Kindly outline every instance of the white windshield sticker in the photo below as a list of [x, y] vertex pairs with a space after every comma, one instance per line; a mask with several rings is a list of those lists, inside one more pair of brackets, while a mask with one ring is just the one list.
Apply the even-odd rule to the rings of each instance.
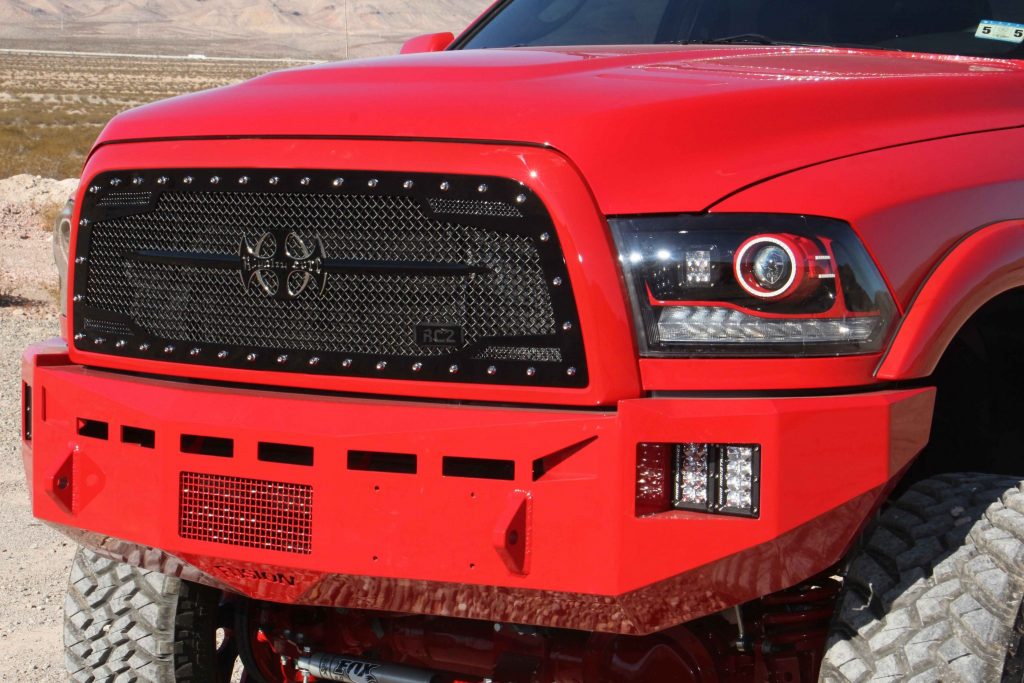
[[976, 33], [977, 38], [1009, 42], [1019, 44], [1024, 42], [1024, 24], [987, 20], [980, 23]]

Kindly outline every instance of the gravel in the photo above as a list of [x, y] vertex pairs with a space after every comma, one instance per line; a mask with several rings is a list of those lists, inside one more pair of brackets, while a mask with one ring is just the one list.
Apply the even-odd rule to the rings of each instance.
[[0, 181], [0, 671], [7, 680], [42, 682], [65, 681], [62, 648], [62, 605], [74, 544], [32, 516], [21, 458], [20, 433], [20, 355], [30, 343], [58, 335], [58, 328], [50, 234], [46, 222], [75, 186], [75, 181], [56, 181], [25, 176]]

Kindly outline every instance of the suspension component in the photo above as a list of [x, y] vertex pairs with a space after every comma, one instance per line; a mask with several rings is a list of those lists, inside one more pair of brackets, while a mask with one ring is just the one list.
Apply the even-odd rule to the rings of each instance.
[[443, 678], [440, 674], [426, 670], [325, 653], [318, 653], [299, 657], [295, 665], [300, 674], [306, 673], [318, 679], [343, 683], [441, 683]]

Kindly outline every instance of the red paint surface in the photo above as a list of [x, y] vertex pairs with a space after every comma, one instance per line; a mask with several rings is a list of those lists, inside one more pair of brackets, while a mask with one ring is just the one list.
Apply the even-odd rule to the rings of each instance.
[[[1024, 65], [1013, 61], [823, 48], [708, 46], [506, 49], [443, 52], [321, 65], [271, 74], [237, 86], [188, 95], [129, 111], [117, 117], [101, 135], [100, 144], [122, 140], [208, 136], [321, 136], [515, 141], [555, 147], [581, 168], [604, 214], [699, 211], [745, 185], [798, 167], [882, 147], [979, 130], [1024, 125]], [[215, 153], [192, 156], [191, 163]]]
[[[486, 174], [513, 178], [533, 188], [553, 216], [577, 298], [591, 381], [584, 390], [495, 387], [251, 372], [129, 360], [46, 345], [28, 350], [23, 377], [34, 390], [33, 441], [22, 446], [36, 514], [85, 543], [120, 559], [281, 604], [320, 605], [635, 634], [655, 632], [797, 584], [838, 562], [928, 437], [935, 390], [921, 389], [795, 398], [669, 397], [676, 391], [838, 389], [927, 376], [962, 323], [991, 297], [1024, 284], [1024, 63], [1012, 61], [816, 48], [741, 46], [494, 50], [416, 55], [297, 69], [128, 111], [107, 126], [84, 175], [119, 169], [229, 166]], [[816, 359], [637, 359], [635, 333], [605, 216], [699, 211], [816, 214], [850, 222], [875, 259], [904, 316], [886, 354]], [[179, 477], [185, 471], [314, 486], [313, 550], [307, 555], [183, 539], [178, 528]], [[639, 519], [635, 514], [636, 445], [690, 441], [762, 444], [761, 517], [747, 520], [676, 511]], [[565, 646], [579, 675], [652, 664], [681, 672], [707, 663], [672, 659], [701, 652], [683, 628], [666, 650], [609, 639]], [[443, 477], [444, 456], [505, 459], [517, 464], [513, 482]], [[347, 470], [348, 450], [415, 453], [419, 464], [415, 476]], [[314, 447], [313, 467], [260, 462], [255, 445], [261, 441]], [[233, 438], [236, 455], [229, 459], [180, 453], [182, 433]], [[155, 430], [155, 449], [118, 442], [122, 425]], [[110, 440], [76, 434], [78, 417], [108, 422]], [[548, 473], [533, 481], [534, 461], [562, 453]], [[408, 51], [438, 50], [444, 39], [428, 35]], [[127, 373], [207, 380], [210, 385], [161, 380]], [[405, 645], [419, 648], [429, 637], [412, 633]], [[53, 489], [70, 472], [71, 491]]]
[[[933, 267], [964, 235], [992, 223], [1024, 218], [1024, 180], [1019, 159], [1024, 158], [1024, 129], [957, 137], [886, 150], [829, 163], [764, 182], [713, 207], [714, 212], [758, 211], [823, 215], [851, 222], [887, 279], [900, 307], [905, 310]], [[951, 305], [960, 304], [959, 297], [954, 296]], [[1024, 122], [1024, 107], [1017, 112]]]
[[877, 375], [881, 380], [930, 376], [955, 335], [974, 312], [991, 299], [1024, 283], [1024, 220], [998, 223], [978, 230], [956, 246], [928, 277], [901, 326], [900, 332], [878, 369]]
[[[621, 401], [613, 411], [489, 407], [321, 396], [188, 384], [110, 373], [74, 365], [47, 365], [38, 351], [31, 351], [25, 375], [37, 395], [46, 394], [45, 421], [37, 409], [32, 444], [24, 446], [33, 466], [34, 512], [39, 518], [165, 552], [245, 595], [283, 602], [416, 612], [627, 633], [647, 633], [792, 585], [838, 561], [908, 454], [918, 452], [927, 439], [933, 390], [921, 389], [814, 398], [762, 399], [638, 399]], [[646, 442], [760, 443], [762, 447], [761, 518], [754, 520], [677, 512], [637, 519], [634, 513], [636, 444]], [[178, 533], [179, 476], [184, 471], [309, 485], [313, 487], [312, 552], [307, 555], [184, 539]], [[71, 514], [45, 494], [54, 473], [75, 448], [95, 463], [105, 478], [103, 487]], [[443, 477], [440, 469], [443, 456], [508, 459], [517, 463], [514, 481]], [[407, 475], [347, 470], [348, 449], [417, 454], [418, 473]], [[313, 467], [261, 462], [256, 456], [258, 441], [313, 446]], [[181, 434], [234, 438], [234, 458], [181, 454]], [[507, 554], [495, 549], [495, 530], [522, 527], [528, 560], [510, 569]], [[534, 482], [533, 461], [597, 436]], [[122, 425], [155, 430], [155, 449], [119, 443]], [[109, 423], [109, 441], [75, 433], [78, 417]], [[529, 515], [520, 523], [513, 508], [529, 494]]]

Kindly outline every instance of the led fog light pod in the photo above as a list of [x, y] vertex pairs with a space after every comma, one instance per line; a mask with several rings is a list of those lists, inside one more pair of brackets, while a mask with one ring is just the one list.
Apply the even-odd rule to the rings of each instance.
[[760, 514], [760, 445], [691, 443], [640, 443], [637, 449], [636, 515], [643, 516], [677, 510], [758, 518]]
[[720, 511], [724, 513], [747, 515], [758, 515], [759, 509], [760, 449], [756, 446], [731, 446], [723, 447], [723, 453], [719, 465], [719, 501]]
[[675, 503], [676, 507], [687, 509], [707, 510], [713, 493], [710, 475], [713, 471], [708, 444], [695, 443], [676, 445], [675, 460], [675, 484], [676, 492]]

